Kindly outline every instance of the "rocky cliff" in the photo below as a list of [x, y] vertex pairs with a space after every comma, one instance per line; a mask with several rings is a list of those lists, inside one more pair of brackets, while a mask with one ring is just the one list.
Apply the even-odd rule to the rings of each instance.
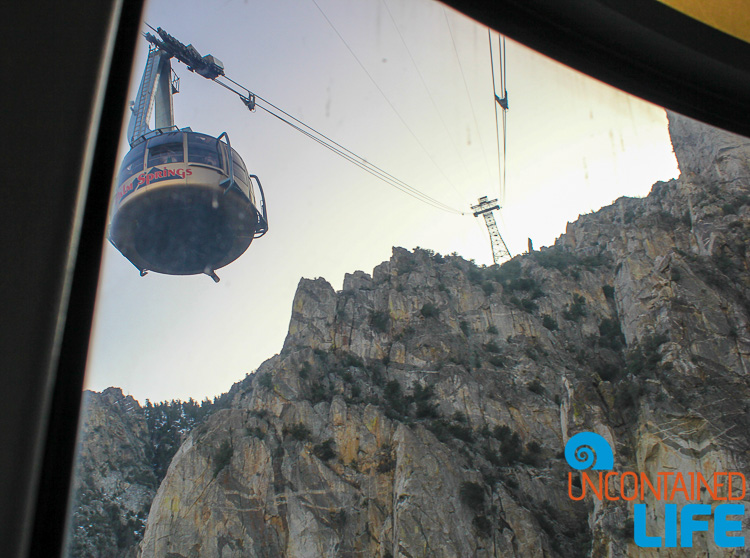
[[85, 392], [74, 490], [73, 507], [67, 553], [71, 557], [122, 558], [135, 555], [135, 544], [141, 540], [150, 505], [155, 495], [158, 483], [151, 466], [152, 450], [145, 416], [139, 403], [130, 396], [125, 396], [119, 388], [109, 388], [101, 393]]
[[131, 558], [136, 555], [137, 545], [141, 542], [150, 505], [175, 453], [195, 425], [202, 423], [211, 412], [224, 407], [240, 388], [239, 382], [225, 394], [211, 402], [206, 399], [200, 404], [192, 400], [162, 402], [155, 405], [148, 401], [142, 406], [130, 396], [125, 396], [120, 388], [109, 388], [100, 393], [89, 391], [84, 392], [81, 426], [66, 554], [70, 558]]
[[[603, 435], [614, 449], [617, 470], [691, 472], [740, 471], [747, 474], [750, 455], [749, 423], [750, 281], [746, 248], [750, 230], [750, 142], [670, 114], [670, 129], [681, 172], [680, 179], [656, 184], [646, 199], [623, 199], [570, 225], [553, 247], [520, 256], [500, 267], [479, 267], [458, 257], [395, 248], [391, 259], [368, 273], [348, 274], [339, 293], [323, 279], [300, 281], [284, 348], [235, 390], [230, 406], [213, 414], [189, 435], [176, 454], [152, 504], [140, 553], [141, 558], [185, 558], [365, 556], [400, 557], [748, 556], [747, 549], [719, 549], [708, 533], [696, 533], [693, 549], [643, 549], [632, 542], [632, 505], [624, 501], [570, 500], [563, 447], [572, 434], [589, 429]], [[664, 502], [648, 500], [651, 525], [664, 525]]]

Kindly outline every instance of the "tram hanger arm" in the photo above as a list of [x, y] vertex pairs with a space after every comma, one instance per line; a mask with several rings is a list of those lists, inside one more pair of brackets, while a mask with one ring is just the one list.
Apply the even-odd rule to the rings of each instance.
[[189, 70], [194, 72], [208, 79], [212, 80], [220, 76], [224, 75], [224, 68], [223, 63], [212, 55], [201, 56], [197, 49], [191, 44], [185, 45], [165, 31], [160, 27], [155, 30], [160, 38], [155, 37], [152, 33], [145, 33], [146, 39], [157, 47], [185, 64]]
[[147, 40], [158, 48], [186, 65], [189, 70], [215, 82], [238, 95], [245, 106], [251, 111], [255, 111], [255, 95], [245, 88], [246, 94], [240, 92], [217, 79], [222, 77], [236, 85], [240, 85], [225, 75], [223, 63], [212, 55], [202, 56], [192, 44], [185, 45], [165, 31], [160, 27], [155, 30], [160, 38], [155, 37], [152, 33], [144, 33]]

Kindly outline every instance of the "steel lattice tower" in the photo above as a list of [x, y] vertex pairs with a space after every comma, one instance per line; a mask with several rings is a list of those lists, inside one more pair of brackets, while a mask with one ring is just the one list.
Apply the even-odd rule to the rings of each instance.
[[483, 215], [489, 233], [493, 254], [493, 260], [495, 264], [500, 264], [502, 260], [512, 257], [502, 237], [499, 232], [494, 216], [492, 212], [497, 209], [499, 210], [498, 199], [488, 200], [488, 196], [484, 196], [478, 199], [478, 204], [470, 207], [474, 211], [473, 215], [476, 217]]

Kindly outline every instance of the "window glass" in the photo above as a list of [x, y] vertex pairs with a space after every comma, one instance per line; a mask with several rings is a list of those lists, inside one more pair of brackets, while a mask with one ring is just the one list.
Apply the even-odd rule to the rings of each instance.
[[150, 139], [148, 144], [149, 150], [147, 167], [151, 167], [168, 163], [176, 163], [184, 161], [184, 154], [182, 137], [182, 133], [169, 133]]
[[218, 143], [216, 138], [202, 134], [197, 134], [193, 133], [188, 135], [188, 161], [191, 163], [197, 163], [211, 166], [221, 168], [219, 152], [218, 151]]
[[149, 149], [166, 144], [172, 144], [177, 143], [182, 144], [183, 139], [183, 132], [178, 131], [174, 132], [163, 133], [155, 136], [149, 139], [148, 142]]
[[246, 168], [244, 163], [237, 153], [237, 152], [233, 150], [232, 154], [233, 162], [235, 166], [235, 170], [238, 166], [239, 167], [244, 171], [246, 172]]
[[[556, 239], [578, 216], [628, 195], [620, 204], [633, 209], [657, 181], [677, 176], [664, 111], [572, 72], [510, 41], [507, 50], [508, 98], [497, 34], [436, 3], [388, 0], [392, 20], [381, 0], [322, 3], [345, 37], [374, 78], [369, 80], [317, 10], [290, 10], [280, 2], [262, 2], [262, 11], [238, 1], [218, 10], [205, 10], [205, 1], [183, 0], [175, 24], [166, 23], [175, 12], [167, 0], [148, 0], [144, 19], [163, 24], [176, 39], [227, 60], [227, 76], [261, 89], [290, 113], [249, 112], [232, 93], [172, 60], [173, 69], [184, 81], [174, 104], [175, 125], [208, 132], [181, 131], [155, 136], [125, 158], [143, 168], [148, 144], [152, 163], [183, 140], [185, 181], [176, 188], [145, 188], [119, 206], [112, 204], [115, 239], [106, 249], [87, 375], [89, 419], [83, 426], [79, 479], [74, 490], [70, 558], [143, 552], [143, 556], [188, 555], [198, 540], [181, 527], [193, 511], [154, 502], [160, 485], [176, 499], [196, 499], [179, 491], [178, 486], [237, 491], [262, 490], [241, 468], [256, 450], [282, 451], [262, 466], [297, 458], [301, 441], [274, 431], [277, 418], [267, 404], [281, 380], [274, 363], [289, 362], [283, 373], [304, 400], [323, 385], [329, 402], [336, 391], [357, 414], [384, 389], [365, 374], [354, 374], [352, 383], [328, 375], [328, 365], [364, 347], [354, 341], [337, 349], [280, 354], [299, 309], [292, 294], [301, 277], [324, 277], [331, 287], [317, 281], [301, 285], [345, 292], [335, 323], [346, 329], [352, 319], [378, 338], [385, 364], [403, 332], [406, 358], [420, 358], [420, 329], [452, 320], [456, 346], [479, 351], [495, 343], [512, 358], [525, 359], [528, 319], [549, 337], [557, 326], [573, 335], [585, 324], [563, 319], [579, 299], [549, 284], [547, 301], [539, 288], [500, 295], [494, 249], [500, 236], [511, 254], [531, 253], [503, 269], [525, 271], [518, 288], [533, 284], [530, 274], [576, 285], [585, 279], [591, 284], [587, 328], [600, 329], [617, 319], [610, 300], [618, 274], [600, 252], [619, 240], [613, 224], [602, 222], [591, 232], [596, 238], [580, 257], [596, 262], [546, 270], [539, 262], [557, 254]], [[453, 383], [457, 373], [468, 383], [484, 374], [494, 376], [502, 360], [491, 352], [470, 367], [446, 367], [432, 358], [418, 381]], [[230, 162], [236, 182], [260, 213], [266, 194], [271, 235], [254, 239], [258, 220], [236, 189], [223, 194]], [[481, 274], [485, 279], [477, 297], [467, 291], [483, 319], [460, 315], [452, 297]], [[457, 283], [421, 289], [409, 285], [405, 274], [418, 264]], [[126, 418], [136, 428], [119, 460], [105, 456], [115, 431], [127, 431], [109, 416]], [[369, 278], [348, 273], [377, 269], [395, 246], [426, 246], [411, 255], [397, 248], [390, 266], [403, 276], [381, 284], [382, 267]], [[218, 413], [242, 391], [242, 413], [254, 409], [245, 427], [232, 429]], [[205, 520], [208, 529], [229, 538], [223, 553], [251, 554], [252, 540]], [[322, 529], [345, 545], [359, 516], [347, 507], [348, 527], [322, 516]], [[374, 312], [388, 318], [390, 296], [400, 297], [413, 311], [403, 321], [366, 319]], [[481, 195], [503, 207], [494, 225], [470, 209]], [[197, 448], [207, 473], [181, 480], [181, 462]], [[497, 318], [515, 312], [515, 302], [523, 302], [525, 320], [491, 326], [483, 317], [488, 307]], [[416, 390], [413, 368], [389, 367], [389, 381], [398, 377], [403, 390]], [[555, 413], [560, 406], [530, 383], [531, 406]], [[137, 99], [137, 78], [144, 73], [149, 43], [142, 39], [129, 99]], [[658, 222], [689, 236], [689, 215], [666, 214]], [[243, 523], [249, 503], [224, 508], [229, 526]], [[607, 211], [624, 226], [639, 215], [614, 208]], [[154, 183], [160, 176], [136, 170], [136, 186]], [[302, 123], [341, 142], [320, 144]], [[671, 183], [656, 188], [666, 208], [674, 193]], [[389, 476], [354, 472], [362, 482], [388, 482]], [[570, 358], [539, 337], [555, 362]], [[617, 364], [628, 356], [621, 347], [605, 356]], [[316, 430], [304, 444], [327, 446]], [[352, 472], [335, 457], [327, 470]], [[225, 424], [227, 429], [202, 429], [212, 412], [212, 425]], [[279, 120], [300, 117], [293, 131]], [[217, 139], [224, 130], [234, 149]], [[586, 528], [586, 509], [580, 508], [581, 529]], [[246, 377], [270, 357], [258, 376]], [[375, 364], [380, 351], [365, 347]], [[261, 24], [269, 33], [247, 33]], [[499, 394], [494, 405], [508, 406]]]
[[236, 179], [246, 184], [248, 183], [248, 178], [246, 169], [244, 164], [236, 152], [235, 153], [233, 149], [232, 155], [233, 165], [233, 171]]
[[145, 148], [145, 144], [142, 143], [131, 150], [125, 157], [122, 164], [117, 183], [120, 184], [130, 177], [143, 169], [143, 163]]

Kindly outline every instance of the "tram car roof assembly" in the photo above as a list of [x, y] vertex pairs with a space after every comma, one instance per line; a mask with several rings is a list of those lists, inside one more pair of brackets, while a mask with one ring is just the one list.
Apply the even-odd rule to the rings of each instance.
[[[211, 80], [224, 75], [223, 63], [211, 55], [203, 56], [191, 45], [186, 46], [158, 27], [156, 36], [146, 32], [145, 37], [151, 44], [138, 93], [133, 105], [128, 131], [130, 150], [124, 158], [118, 176], [110, 213], [109, 240], [144, 276], [148, 271], [173, 275], [206, 274], [218, 283], [216, 270], [241, 257], [254, 239], [264, 235], [268, 229], [265, 199], [259, 177], [249, 173], [242, 158], [232, 147], [227, 132], [215, 137], [175, 126], [172, 97], [178, 90], [178, 79], [172, 75], [171, 59], [176, 58], [191, 71]], [[248, 92], [247, 96], [239, 95], [246, 106], [252, 110], [255, 98]], [[148, 129], [153, 112], [155, 129]], [[255, 197], [254, 184], [258, 187], [261, 199]]]

